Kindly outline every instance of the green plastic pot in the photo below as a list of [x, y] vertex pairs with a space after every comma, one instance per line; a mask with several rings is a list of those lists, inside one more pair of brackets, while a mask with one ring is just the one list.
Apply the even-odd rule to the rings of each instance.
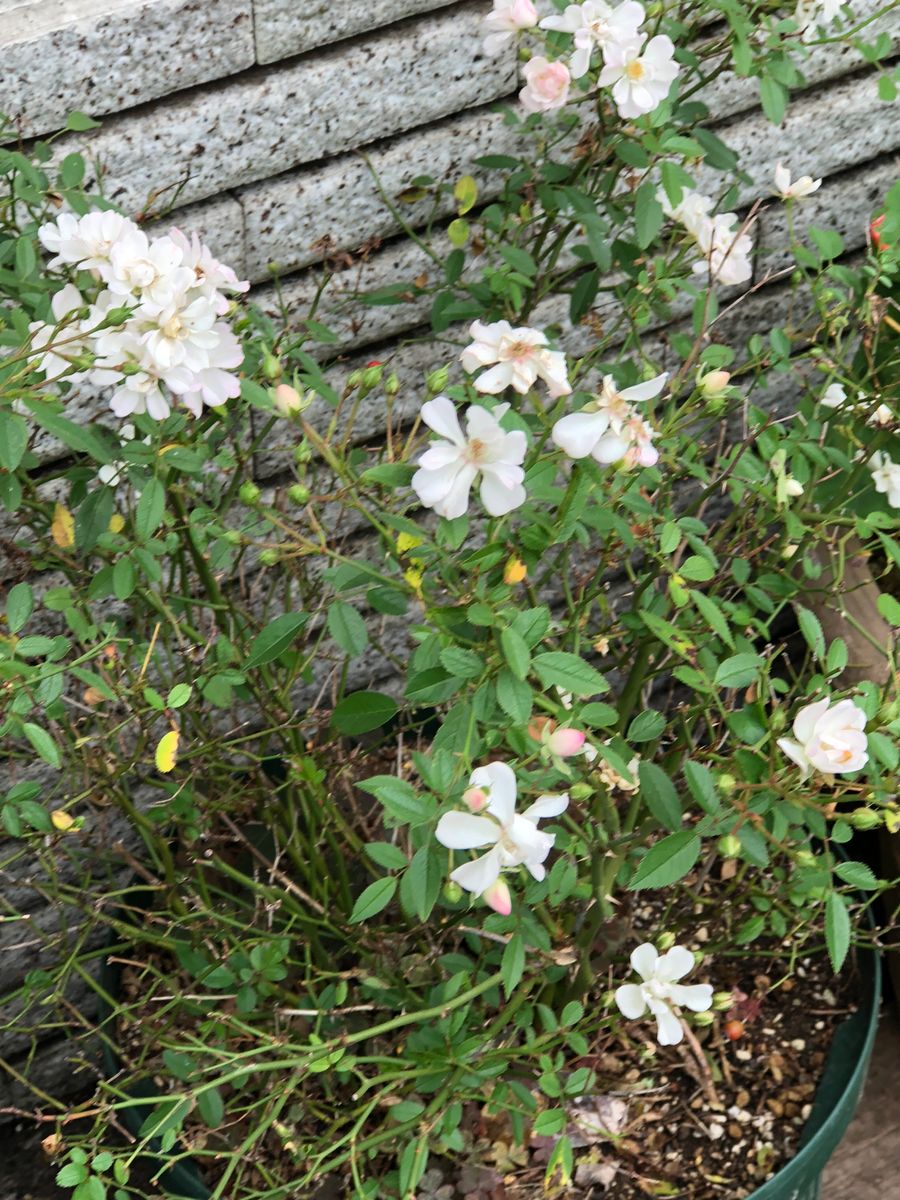
[[[882, 985], [881, 957], [874, 951], [861, 951], [858, 958], [862, 987], [859, 1009], [838, 1027], [797, 1153], [768, 1181], [752, 1193], [748, 1200], [818, 1200], [823, 1170], [842, 1139], [855, 1113], [870, 1062], [877, 1029]], [[189, 1158], [181, 1158], [169, 1163], [159, 1177], [159, 1183], [168, 1195], [184, 1200], [210, 1200], [213, 1194], [203, 1181], [197, 1163]], [[117, 997], [121, 984], [121, 968], [104, 960], [101, 970], [101, 981], [108, 995]], [[122, 1113], [123, 1122], [135, 1135], [151, 1110], [149, 1105], [125, 1109]], [[159, 1096], [159, 1089], [151, 1079], [137, 1080], [127, 1090], [135, 1098]], [[106, 1068], [109, 1074], [118, 1072], [120, 1064], [109, 1042], [105, 1041], [103, 1047]], [[107, 1007], [103, 1019], [112, 1021], [115, 1012]], [[169, 1161], [169, 1156], [159, 1156], [154, 1166]]]

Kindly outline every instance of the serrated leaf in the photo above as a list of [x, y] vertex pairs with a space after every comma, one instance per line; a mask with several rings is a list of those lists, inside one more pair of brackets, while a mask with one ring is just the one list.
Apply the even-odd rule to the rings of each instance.
[[816, 614], [801, 605], [797, 604], [795, 609], [800, 629], [806, 641], [815, 656], [821, 663], [825, 658], [825, 638], [821, 624]]
[[877, 890], [879, 884], [874, 872], [866, 864], [853, 860], [839, 863], [835, 869], [835, 873], [842, 881], [855, 888], [865, 891]]
[[514, 934], [509, 941], [504, 949], [501, 960], [501, 969], [504, 991], [509, 998], [523, 977], [526, 958], [526, 953], [524, 940], [520, 934]]
[[699, 806], [707, 813], [714, 814], [718, 812], [721, 806], [712, 773], [706, 766], [687, 759], [683, 765], [682, 770], [692, 796]]
[[627, 740], [631, 742], [644, 742], [656, 739], [662, 734], [666, 726], [665, 716], [654, 710], [645, 710], [637, 715], [630, 723], [626, 736]]
[[373, 882], [365, 889], [356, 900], [349, 919], [351, 923], [358, 923], [366, 920], [382, 911], [391, 901], [396, 891], [398, 882], [397, 877], [393, 876], [387, 876]]
[[244, 667], [250, 670], [278, 659], [290, 647], [309, 619], [309, 614], [300, 612], [282, 614], [269, 623], [257, 636], [251, 644]]
[[327, 617], [327, 625], [329, 633], [341, 649], [351, 657], [358, 657], [368, 645], [368, 635], [365, 622], [360, 614], [353, 606], [342, 600], [336, 600], [330, 606]]
[[562, 651], [550, 651], [536, 655], [532, 662], [532, 668], [545, 687], [555, 686], [576, 696], [590, 696], [609, 691], [609, 686], [603, 675], [595, 668], [575, 654]]
[[368, 843], [364, 847], [364, 851], [368, 857], [384, 870], [397, 870], [404, 869], [408, 864], [407, 856], [398, 846], [385, 842]]
[[398, 713], [398, 705], [392, 697], [377, 692], [363, 691], [349, 695], [339, 702], [332, 715], [332, 723], [339, 732], [352, 736], [371, 731], [388, 723]]
[[511, 626], [506, 626], [501, 630], [500, 637], [501, 648], [507, 665], [514, 676], [520, 681], [524, 681], [528, 673], [531, 660], [530, 651], [523, 637]]
[[407, 781], [391, 775], [378, 775], [362, 781], [357, 784], [360, 789], [375, 796], [395, 822], [403, 824], [417, 824], [429, 818], [433, 805]]
[[690, 831], [685, 830], [669, 835], [651, 847], [638, 866], [629, 885], [632, 890], [666, 887], [684, 877], [692, 868], [699, 857], [701, 846], [700, 838]]
[[763, 661], [759, 655], [745, 652], [726, 659], [719, 664], [715, 674], [714, 681], [717, 686], [724, 688], [737, 688], [746, 687], [755, 681]]
[[496, 682], [496, 690], [497, 700], [503, 710], [518, 727], [527, 725], [532, 713], [533, 705], [533, 692], [528, 684], [516, 678], [508, 668], [504, 668], [499, 672]]
[[726, 644], [730, 648], [734, 648], [734, 639], [726, 618], [716, 602], [710, 597], [696, 589], [689, 589], [689, 594], [693, 602], [710, 627]]
[[840, 971], [849, 950], [851, 935], [851, 923], [847, 905], [843, 897], [836, 893], [830, 893], [826, 899], [825, 912], [825, 923], [826, 943], [832, 966], [835, 972]]
[[443, 882], [446, 865], [446, 857], [440, 846], [430, 839], [426, 844], [417, 850], [402, 878], [400, 888], [400, 898], [405, 910], [414, 914], [423, 922], [428, 918], [438, 897]]
[[61, 762], [60, 751], [51, 735], [41, 727], [31, 722], [25, 722], [22, 727], [24, 735], [40, 757], [53, 768], [59, 769]]
[[674, 831], [680, 829], [682, 821], [682, 806], [676, 788], [667, 774], [657, 764], [643, 761], [639, 763], [638, 774], [641, 795], [652, 815], [666, 828]]

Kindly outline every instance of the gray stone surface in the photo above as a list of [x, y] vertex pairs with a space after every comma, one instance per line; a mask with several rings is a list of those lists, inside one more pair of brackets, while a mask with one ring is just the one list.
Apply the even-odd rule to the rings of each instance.
[[485, 60], [476, 26], [484, 5], [478, 0], [382, 31], [366, 40], [346, 43], [274, 68], [253, 70], [233, 80], [162, 101], [150, 110], [113, 119], [92, 135], [70, 135], [56, 144], [58, 157], [82, 147], [106, 166], [105, 193], [129, 212], [142, 207], [149, 192], [180, 185], [179, 203], [215, 196], [228, 188], [342, 152], [506, 94], [513, 86], [515, 65], [512, 54]]
[[269, 263], [276, 262], [282, 274], [322, 259], [326, 237], [328, 249], [355, 249], [371, 239], [393, 236], [398, 230], [398, 215], [411, 227], [420, 227], [430, 219], [446, 215], [452, 208], [452, 200], [445, 198], [436, 205], [432, 194], [418, 198], [410, 185], [420, 175], [451, 183], [467, 172], [476, 176], [482, 199], [497, 193], [504, 173], [475, 167], [472, 159], [488, 153], [515, 153], [522, 140], [515, 130], [503, 125], [502, 113], [482, 108], [373, 146], [364, 158], [358, 154], [343, 155], [318, 165], [241, 188], [236, 193], [246, 213], [247, 271], [254, 282], [267, 278]]
[[0, 16], [0, 111], [17, 118], [26, 137], [62, 128], [69, 110], [78, 109], [95, 116], [117, 112], [176, 91], [245, 70], [254, 60], [251, 0], [143, 0], [31, 0]]
[[364, 3], [351, 3], [345, 0], [308, 0], [304, 3], [293, 0], [253, 0], [257, 61], [265, 64], [358, 34], [364, 34], [372, 30], [407, 17], [436, 9], [449, 4], [453, 0], [368, 0]]
[[[900, 176], [900, 157], [888, 156], [858, 170], [839, 174], [826, 179], [820, 189], [804, 200], [795, 202], [791, 208], [795, 236], [808, 241], [807, 232], [811, 226], [837, 231], [844, 240], [846, 250], [856, 249], [864, 244], [870, 220], [890, 187]], [[760, 251], [757, 257], [757, 273], [773, 272], [788, 267], [791, 262], [787, 207], [777, 200], [766, 208], [760, 219]]]

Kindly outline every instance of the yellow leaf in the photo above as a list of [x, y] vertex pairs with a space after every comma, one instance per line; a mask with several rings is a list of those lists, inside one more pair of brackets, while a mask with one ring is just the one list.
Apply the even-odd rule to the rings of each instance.
[[156, 768], [164, 774], [172, 771], [176, 764], [179, 739], [179, 731], [170, 731], [162, 737], [157, 747], [155, 757]]
[[458, 215], [462, 216], [473, 207], [477, 199], [478, 191], [475, 179], [470, 175], [464, 175], [457, 182], [454, 188], [454, 197], [457, 201]]
[[504, 568], [503, 579], [506, 584], [511, 585], [521, 582], [527, 577], [527, 568], [525, 564], [515, 556], [511, 556], [508, 560]]
[[51, 527], [51, 535], [55, 544], [60, 548], [67, 549], [74, 546], [74, 516], [65, 506], [58, 502], [54, 506], [54, 515]]
[[63, 810], [55, 810], [50, 813], [51, 823], [55, 829], [61, 832], [66, 832], [76, 824], [75, 819]]
[[161, 457], [172, 450], [179, 448], [179, 443], [168, 443], [157, 450], [158, 457]]
[[108, 528], [111, 533], [118, 533], [125, 527], [125, 518], [120, 514], [114, 512], [110, 519]]

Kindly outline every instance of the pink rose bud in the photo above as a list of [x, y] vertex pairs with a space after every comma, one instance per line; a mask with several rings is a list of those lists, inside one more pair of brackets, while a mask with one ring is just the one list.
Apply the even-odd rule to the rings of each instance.
[[463, 801], [467, 806], [471, 812], [476, 813], [482, 811], [487, 805], [488, 801], [488, 797], [485, 791], [476, 787], [469, 787], [463, 794]]
[[538, 15], [532, 0], [513, 0], [508, 16], [511, 22], [518, 28], [530, 28], [537, 23]]
[[492, 909], [501, 915], [508, 916], [511, 912], [511, 896], [507, 885], [501, 878], [494, 883], [483, 893], [483, 899]]
[[286, 417], [301, 411], [304, 406], [302, 398], [295, 388], [287, 384], [282, 383], [275, 388], [274, 397], [274, 404], [279, 413]]
[[584, 746], [586, 736], [584, 732], [570, 728], [563, 727], [553, 731], [548, 740], [549, 748], [554, 755], [561, 757], [567, 757], [575, 755], [581, 752]]

